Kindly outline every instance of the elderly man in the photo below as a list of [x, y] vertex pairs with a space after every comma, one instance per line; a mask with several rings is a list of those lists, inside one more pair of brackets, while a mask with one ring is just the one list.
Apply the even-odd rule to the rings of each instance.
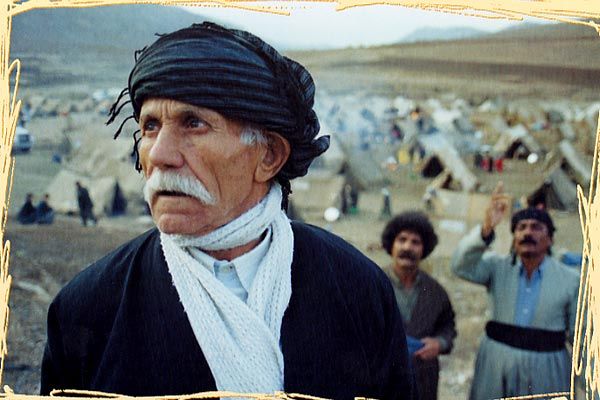
[[511, 227], [514, 254], [503, 256], [485, 250], [494, 238], [494, 229], [508, 212], [508, 197], [504, 194], [501, 182], [494, 191], [482, 225], [477, 227], [460, 242], [452, 260], [452, 269], [460, 278], [487, 286], [492, 306], [492, 319], [488, 322], [478, 352], [470, 398], [477, 400], [568, 391], [570, 386], [571, 359], [565, 348], [566, 332], [572, 340], [576, 315], [579, 277], [577, 272], [568, 268], [549, 255], [555, 229], [552, 219], [546, 211], [534, 208], [523, 209], [512, 216]]
[[419, 268], [421, 261], [431, 254], [439, 241], [428, 218], [423, 212], [409, 211], [398, 215], [388, 222], [382, 234], [382, 246], [392, 258], [392, 265], [385, 269], [392, 283], [408, 337], [409, 349], [414, 350], [413, 361], [416, 372], [417, 391], [419, 400], [437, 400], [439, 369], [438, 355], [450, 353], [456, 333], [453, 309], [445, 289], [428, 274]]
[[[169, 395], [217, 390], [270, 393], [280, 390], [337, 399], [349, 399], [359, 396], [383, 399], [413, 398], [403, 326], [391, 286], [379, 268], [346, 242], [316, 227], [290, 221], [283, 212], [292, 179], [305, 174], [313, 158], [328, 149], [328, 137], [315, 138], [320, 128], [313, 107], [314, 85], [310, 74], [299, 64], [283, 56], [254, 35], [205, 22], [164, 36], [140, 53], [129, 79], [128, 93], [142, 136], [136, 140], [140, 166], [147, 180], [144, 193], [157, 227], [128, 243], [83, 271], [60, 292], [48, 309], [48, 339], [42, 367], [42, 394], [56, 388], [90, 389], [132, 395]], [[119, 111], [118, 100], [112, 110], [113, 118]]]

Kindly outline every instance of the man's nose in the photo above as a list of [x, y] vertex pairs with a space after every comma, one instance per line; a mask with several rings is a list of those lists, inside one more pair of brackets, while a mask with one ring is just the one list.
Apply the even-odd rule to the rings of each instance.
[[164, 168], [179, 168], [183, 166], [184, 162], [184, 158], [181, 152], [181, 139], [176, 130], [168, 126], [163, 126], [157, 136], [149, 152], [149, 159], [155, 167]]
[[534, 233], [534, 229], [530, 226], [525, 226], [522, 230], [521, 234], [523, 235], [521, 236], [532, 236]]
[[410, 242], [406, 241], [401, 243], [401, 249], [404, 250], [408, 250], [412, 249], [412, 244]]

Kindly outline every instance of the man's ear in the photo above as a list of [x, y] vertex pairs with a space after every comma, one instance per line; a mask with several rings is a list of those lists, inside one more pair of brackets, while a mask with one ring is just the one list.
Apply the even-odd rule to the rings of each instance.
[[291, 151], [291, 147], [288, 141], [280, 135], [274, 132], [263, 132], [267, 139], [267, 143], [263, 144], [264, 150], [260, 161], [255, 172], [255, 180], [258, 182], [268, 182], [279, 172], [289, 157]]

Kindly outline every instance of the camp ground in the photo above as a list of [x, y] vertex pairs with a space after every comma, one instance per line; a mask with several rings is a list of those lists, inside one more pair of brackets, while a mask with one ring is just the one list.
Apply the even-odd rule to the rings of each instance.
[[[135, 171], [131, 156], [130, 142], [123, 140], [116, 141], [108, 138], [87, 137], [71, 156], [70, 161], [66, 162], [60, 171], [49, 184], [45, 191], [49, 194], [56, 212], [67, 214], [78, 214], [78, 207], [76, 195], [75, 182], [79, 181], [89, 190], [96, 214], [110, 216], [127, 212], [134, 214], [144, 212], [145, 208], [143, 204], [142, 190], [144, 181], [142, 175]], [[125, 201], [125, 210], [122, 209]]]

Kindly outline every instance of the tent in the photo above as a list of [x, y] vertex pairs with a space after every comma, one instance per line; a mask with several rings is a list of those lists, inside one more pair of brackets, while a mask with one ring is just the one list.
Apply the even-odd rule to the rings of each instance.
[[490, 199], [490, 195], [472, 192], [458, 191], [451, 189], [452, 177], [449, 171], [444, 171], [429, 184], [426, 189], [423, 197], [423, 201], [427, 210], [440, 217], [473, 221], [480, 220], [483, 216], [483, 212], [489, 203]]
[[341, 208], [341, 199], [340, 195], [345, 185], [346, 179], [343, 175], [331, 174], [330, 172], [321, 170], [311, 170], [305, 177], [297, 178], [291, 181], [292, 193], [289, 200], [293, 203], [294, 207], [302, 211], [310, 211], [317, 212], [321, 214], [329, 207]]
[[93, 212], [97, 215], [110, 213], [115, 194], [116, 179], [113, 177], [90, 178], [65, 169], [62, 169], [55, 177], [48, 186], [46, 190], [50, 197], [50, 201], [52, 206], [57, 213], [68, 214], [78, 214], [79, 210], [77, 200], [77, 192], [75, 182], [79, 181], [88, 190], [94, 206]]
[[548, 156], [544, 167], [545, 171], [542, 182], [538, 184], [528, 197], [528, 204], [535, 204], [541, 202], [545, 203], [547, 207], [554, 208], [559, 210], [576, 211], [578, 207], [577, 189], [577, 185], [580, 185], [584, 191], [588, 189], [590, 184], [591, 168], [568, 140], [562, 140], [555, 150]]
[[500, 138], [493, 147], [493, 151], [496, 153], [501, 154], [506, 158], [518, 158], [522, 159], [527, 158], [528, 155], [534, 153], [541, 155], [542, 153], [542, 148], [528, 132], [526, 128], [522, 125], [518, 125], [505, 130], [502, 134]]
[[434, 177], [446, 170], [462, 191], [470, 192], [476, 190], [479, 184], [478, 180], [466, 165], [454, 147], [445, 138], [442, 134], [435, 134], [433, 135], [423, 135], [419, 136], [418, 141], [425, 151], [425, 158], [420, 168], [421, 174], [425, 177]]
[[94, 212], [98, 214], [115, 215], [123, 212], [124, 203], [126, 202], [129, 211], [142, 213], [145, 209], [142, 192], [144, 181], [143, 176], [135, 170], [130, 154], [132, 142], [128, 140], [113, 140], [109, 138], [90, 137], [83, 141], [80, 147], [70, 160], [49, 184], [47, 191], [51, 197], [52, 204], [57, 212], [66, 213], [74, 213], [78, 212], [75, 187], [75, 182], [79, 181], [89, 190], [91, 199], [94, 203]]
[[[345, 154], [345, 162], [342, 171], [351, 185], [361, 190], [376, 187], [382, 187], [385, 183], [385, 177], [382, 169], [374, 154], [374, 152], [346, 142], [338, 141]], [[391, 153], [388, 151], [385, 158]]]
[[570, 141], [566, 140], [562, 140], [557, 147], [548, 157], [546, 163], [546, 169], [551, 171], [559, 167], [575, 184], [579, 184], [585, 189], [589, 188], [591, 177], [591, 165], [585, 161], [583, 155], [575, 149]]
[[543, 203], [546, 207], [559, 210], [572, 211], [576, 211], [578, 207], [578, 202], [576, 190], [576, 186], [565, 172], [559, 168], [555, 168], [546, 175], [543, 181], [527, 198], [528, 204], [533, 205]]
[[564, 122], [558, 126], [558, 129], [561, 135], [564, 139], [571, 140], [571, 141], [575, 140], [577, 136], [573, 127], [570, 123], [566, 122]]
[[542, 121], [546, 121], [546, 114], [542, 108], [538, 106], [527, 100], [521, 101], [513, 101], [507, 104], [507, 114], [510, 120], [514, 121], [521, 124], [526, 124], [528, 125]]

